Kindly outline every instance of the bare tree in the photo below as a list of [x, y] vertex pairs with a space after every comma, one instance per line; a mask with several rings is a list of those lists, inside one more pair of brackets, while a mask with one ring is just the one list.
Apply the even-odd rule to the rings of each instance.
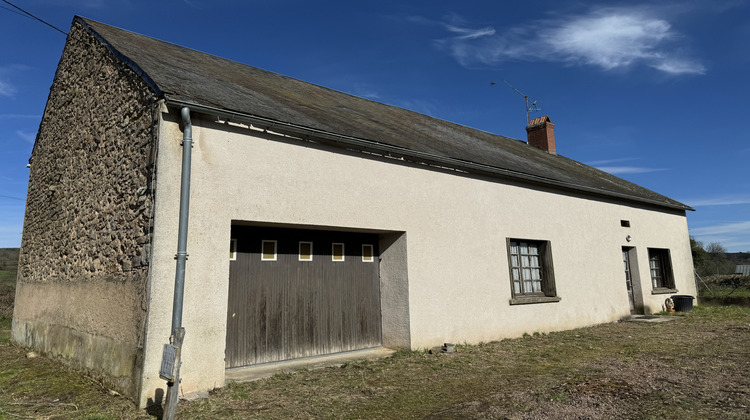
[[707, 245], [705, 249], [708, 257], [708, 265], [712, 274], [731, 274], [733, 270], [732, 264], [728, 260], [726, 247], [717, 242], [712, 242]]

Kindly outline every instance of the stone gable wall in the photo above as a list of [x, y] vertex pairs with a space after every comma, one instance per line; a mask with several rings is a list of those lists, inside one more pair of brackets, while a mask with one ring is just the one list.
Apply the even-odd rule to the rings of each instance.
[[79, 24], [75, 24], [71, 30], [52, 86], [32, 156], [13, 325], [13, 336], [16, 341], [33, 347], [98, 377], [106, 384], [129, 396], [136, 396], [140, 377], [146, 304], [146, 293], [152, 225], [157, 99], [147, 85]]

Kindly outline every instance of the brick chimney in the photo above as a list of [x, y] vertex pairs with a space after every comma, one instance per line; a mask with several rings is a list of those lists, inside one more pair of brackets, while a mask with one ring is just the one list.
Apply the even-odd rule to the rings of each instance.
[[556, 154], [554, 131], [554, 125], [547, 115], [531, 120], [526, 128], [527, 134], [528, 144], [544, 150], [552, 154]]

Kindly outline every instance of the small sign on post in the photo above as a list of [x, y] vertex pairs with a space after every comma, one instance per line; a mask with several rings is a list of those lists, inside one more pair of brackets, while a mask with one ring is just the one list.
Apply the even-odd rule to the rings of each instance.
[[170, 339], [171, 344], [165, 344], [162, 362], [160, 370], [160, 377], [167, 381], [167, 388], [163, 418], [165, 420], [175, 420], [177, 405], [179, 398], [180, 378], [181, 350], [186, 330], [182, 327], [178, 327], [174, 329], [173, 334]]
[[178, 349], [176, 346], [169, 344], [165, 344], [164, 346], [161, 365], [159, 373], [159, 377], [169, 382], [174, 382], [177, 377], [176, 360], [177, 353]]

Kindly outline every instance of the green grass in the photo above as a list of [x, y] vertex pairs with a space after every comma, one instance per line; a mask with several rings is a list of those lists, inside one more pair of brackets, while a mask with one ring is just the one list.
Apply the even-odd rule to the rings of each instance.
[[710, 290], [703, 288], [699, 291], [699, 296], [710, 297], [723, 297], [727, 296], [736, 297], [741, 297], [745, 298], [750, 297], [750, 289], [744, 288], [739, 288], [735, 289], [733, 288], [714, 285]]
[[729, 275], [717, 275], [707, 276], [698, 283], [699, 289], [699, 296], [706, 297], [736, 297], [745, 298], [750, 297], [750, 276], [745, 276], [737, 274], [731, 274]]
[[[13, 313], [13, 307], [16, 283], [16, 271], [0, 270], [0, 322], [5, 318], [11, 318]], [[4, 342], [0, 336], [0, 343]]]

